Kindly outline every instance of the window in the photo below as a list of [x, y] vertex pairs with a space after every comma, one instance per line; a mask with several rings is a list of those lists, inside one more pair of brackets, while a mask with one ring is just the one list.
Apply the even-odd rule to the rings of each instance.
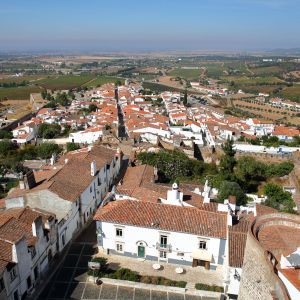
[[92, 193], [92, 186], [90, 186], [90, 193]]
[[15, 300], [19, 300], [19, 297], [18, 290], [16, 290], [13, 295], [14, 299]]
[[65, 246], [65, 235], [63, 233], [62, 238], [62, 245]]
[[199, 249], [203, 249], [206, 250], [206, 241], [201, 240], [199, 243]]
[[30, 250], [31, 254], [31, 258], [33, 259], [36, 255], [36, 250], [34, 246], [33, 247], [32, 246]]
[[0, 292], [4, 290], [5, 288], [4, 281], [2, 277], [0, 280]]
[[101, 184], [101, 181], [99, 177], [98, 178], [98, 186], [102, 185]]
[[123, 237], [123, 229], [119, 228], [117, 228], [116, 231], [116, 236], [119, 237]]
[[16, 270], [14, 267], [10, 272], [10, 278], [11, 282], [14, 281], [14, 280], [17, 276]]
[[161, 235], [160, 238], [160, 247], [166, 248], [167, 246], [167, 241], [168, 237], [165, 235]]
[[32, 284], [30, 275], [27, 279], [27, 289], [30, 289]]
[[34, 269], [34, 276], [35, 282], [37, 280], [39, 275], [38, 270], [38, 269], [37, 265]]
[[121, 243], [116, 243], [116, 251], [119, 252], [123, 252], [123, 244]]
[[167, 257], [167, 252], [165, 251], [160, 251], [159, 253], [159, 257], [163, 259], [166, 259]]

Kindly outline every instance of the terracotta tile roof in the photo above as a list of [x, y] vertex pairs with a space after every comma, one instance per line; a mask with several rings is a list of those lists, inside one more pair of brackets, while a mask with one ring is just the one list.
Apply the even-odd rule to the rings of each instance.
[[279, 269], [280, 272], [291, 282], [294, 287], [300, 291], [300, 269]]
[[240, 218], [239, 223], [232, 226], [228, 226], [228, 243], [229, 266], [232, 267], [238, 268], [242, 268], [244, 257], [245, 245], [246, 247], [247, 234], [250, 227], [250, 222], [253, 218], [253, 216], [245, 215]]
[[53, 192], [62, 198], [66, 200], [72, 201], [76, 201], [81, 194], [89, 185], [93, 179], [90, 174], [90, 166], [91, 162], [96, 161], [97, 169], [101, 169], [103, 167], [107, 164], [110, 164], [112, 160], [116, 155], [116, 151], [102, 146], [97, 146], [92, 147], [92, 150], [86, 153], [81, 153], [72, 157], [64, 167], [52, 177], [48, 180], [52, 183], [51, 184], [48, 189]]
[[296, 227], [291, 227], [283, 225], [271, 225], [259, 230], [258, 239], [263, 248], [269, 251], [280, 261], [281, 254], [286, 256], [295, 251], [300, 244], [300, 230]]
[[99, 208], [93, 220], [119, 224], [123, 224], [140, 227], [152, 228], [198, 235], [219, 238], [226, 239], [227, 216], [224, 214], [220, 214], [212, 212], [204, 211], [191, 207], [185, 207], [147, 202], [127, 200], [119, 200], [121, 201], [109, 202], [106, 206]]
[[6, 241], [0, 240], [0, 261], [2, 261], [2, 268], [5, 264], [3, 261], [7, 262], [12, 262], [12, 244]]
[[[100, 169], [106, 165], [111, 163], [116, 154], [116, 151], [96, 144], [90, 151], [88, 148], [82, 149], [79, 151], [72, 151], [65, 156], [60, 158], [59, 163], [64, 165], [58, 165], [56, 170], [52, 169], [48, 171], [50, 173], [44, 172], [43, 174], [35, 173], [37, 176], [37, 186], [29, 190], [17, 188], [12, 191], [8, 194], [7, 199], [15, 198], [30, 193], [47, 189], [64, 199], [70, 201], [76, 201], [81, 194], [89, 185], [93, 179], [90, 174], [91, 162], [96, 161], [97, 169]], [[68, 162], [64, 164], [65, 158], [68, 158]]]
[[129, 167], [128, 167], [124, 176], [122, 180], [122, 184], [117, 187], [117, 191], [121, 193], [125, 193], [127, 195], [131, 195], [135, 188], [140, 187], [142, 184], [147, 183], [154, 182], [154, 169], [152, 166], [146, 165], [139, 165], [141, 166]]
[[279, 212], [275, 209], [261, 204], [256, 204], [256, 212], [257, 216], [261, 216], [262, 215], [274, 213]]

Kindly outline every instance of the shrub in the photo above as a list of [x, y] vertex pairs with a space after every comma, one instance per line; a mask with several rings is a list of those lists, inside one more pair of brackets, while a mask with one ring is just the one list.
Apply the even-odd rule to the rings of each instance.
[[223, 287], [214, 285], [209, 285], [201, 283], [196, 283], [195, 286], [196, 289], [199, 290], [205, 290], [210, 291], [219, 292], [223, 293], [224, 291]]
[[152, 283], [152, 278], [149, 276], [142, 276], [140, 281], [141, 283], [150, 284]]
[[127, 280], [132, 281], [136, 281], [137, 283], [140, 279], [140, 277], [138, 273], [126, 268], [120, 268], [122, 269], [118, 269], [116, 272], [109, 276], [110, 277], [114, 279]]
[[103, 257], [96, 257], [91, 260], [92, 262], [96, 262], [100, 263], [100, 269], [98, 270], [94, 270], [90, 269], [88, 270], [88, 274], [89, 276], [102, 277], [107, 273], [108, 269], [107, 259]]
[[69, 141], [66, 145], [67, 152], [72, 151], [74, 151], [80, 149], [80, 145], [76, 143], [70, 142]]

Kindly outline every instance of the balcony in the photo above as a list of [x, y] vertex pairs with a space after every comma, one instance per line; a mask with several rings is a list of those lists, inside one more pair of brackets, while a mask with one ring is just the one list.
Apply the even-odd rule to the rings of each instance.
[[156, 249], [159, 250], [164, 250], [168, 252], [171, 252], [172, 251], [172, 247], [171, 244], [162, 244], [158, 242], [156, 244]]

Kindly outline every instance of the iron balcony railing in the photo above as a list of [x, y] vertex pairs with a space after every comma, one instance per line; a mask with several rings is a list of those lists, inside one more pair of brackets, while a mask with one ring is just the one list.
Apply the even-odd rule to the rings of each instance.
[[172, 249], [171, 244], [164, 244], [157, 242], [156, 245], [156, 249], [159, 250], [164, 250], [168, 252], [171, 252]]

